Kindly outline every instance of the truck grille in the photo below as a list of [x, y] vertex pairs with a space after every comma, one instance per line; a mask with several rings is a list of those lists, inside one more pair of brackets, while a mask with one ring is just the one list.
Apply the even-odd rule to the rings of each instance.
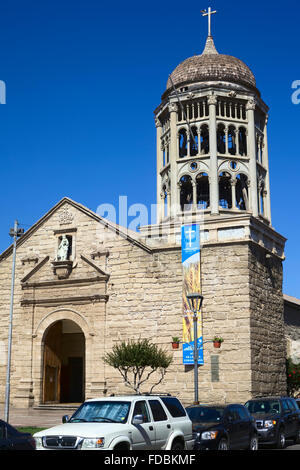
[[43, 445], [45, 448], [58, 449], [56, 450], [63, 449], [75, 449], [77, 446], [79, 442], [80, 438], [79, 438], [75, 436], [47, 436], [43, 438]]

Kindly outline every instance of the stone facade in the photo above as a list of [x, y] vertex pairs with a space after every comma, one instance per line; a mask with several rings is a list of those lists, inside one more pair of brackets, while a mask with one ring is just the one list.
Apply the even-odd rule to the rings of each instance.
[[[182, 365], [182, 350], [171, 351], [171, 337], [182, 335], [182, 271], [180, 245], [163, 243], [159, 246], [149, 246], [144, 239], [115, 227], [80, 205], [66, 198], [61, 201], [18, 240], [14, 308], [11, 383], [11, 404], [17, 407], [37, 405], [44, 402], [45, 373], [44, 354], [47, 334], [58, 321], [73, 322], [84, 337], [84, 398], [127, 391], [118, 372], [103, 363], [102, 357], [117, 341], [147, 337], [173, 354], [173, 361], [159, 390], [178, 395], [186, 404], [193, 402], [193, 366]], [[206, 242], [201, 249], [201, 279], [204, 298], [203, 313], [203, 340], [212, 339], [217, 333], [225, 339], [220, 350], [214, 349], [211, 343], [204, 345], [204, 366], [199, 367], [199, 397], [202, 402], [244, 402], [254, 394], [285, 393], [284, 364], [284, 339], [281, 334], [283, 322], [282, 309], [283, 303], [281, 291], [282, 275], [281, 259], [272, 257], [272, 265], [265, 267], [266, 249], [252, 240], [226, 240], [222, 243]], [[0, 366], [0, 395], [4, 400], [7, 350], [7, 334], [12, 256], [10, 248], [2, 254], [0, 264], [1, 301]], [[62, 234], [72, 237], [71, 271], [60, 279], [55, 268], [55, 263], [58, 240]], [[62, 216], [66, 211], [73, 217], [66, 223]]]
[[[180, 228], [182, 224], [199, 223], [201, 246], [201, 287], [204, 300], [202, 311], [202, 329], [204, 342], [219, 334], [225, 339], [221, 349], [214, 349], [211, 342], [204, 345], [204, 365], [199, 368], [199, 397], [201, 402], [214, 403], [244, 402], [253, 396], [286, 393], [285, 366], [286, 349], [282, 287], [282, 265], [286, 240], [273, 229], [271, 219], [268, 143], [267, 138], [268, 107], [262, 99], [251, 70], [238, 59], [218, 53], [209, 35], [203, 54], [186, 60], [176, 68], [154, 113], [157, 133], [157, 224], [141, 227], [139, 233], [114, 225], [83, 206], [67, 198], [63, 199], [18, 240], [14, 305], [11, 381], [11, 403], [17, 407], [32, 406], [47, 402], [79, 402], [86, 398], [126, 392], [119, 373], [103, 363], [103, 355], [121, 340], [148, 338], [171, 353], [174, 359], [159, 390], [175, 394], [186, 404], [192, 403], [194, 395], [194, 373], [192, 365], [183, 365], [181, 349], [173, 351], [170, 344], [173, 336], [182, 336], [182, 270]], [[0, 257], [0, 399], [4, 401], [12, 256], [11, 246]], [[58, 247], [64, 241], [69, 250], [58, 257]]]

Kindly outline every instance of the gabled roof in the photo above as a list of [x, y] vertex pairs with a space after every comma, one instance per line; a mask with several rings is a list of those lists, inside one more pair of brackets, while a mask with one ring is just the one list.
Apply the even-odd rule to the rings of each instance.
[[[91, 210], [79, 203], [78, 203], [67, 197], [64, 197], [54, 206], [41, 218], [26, 231], [17, 241], [17, 247], [21, 246], [30, 236], [38, 230], [43, 223], [47, 220], [60, 208], [67, 203], [85, 214], [109, 229], [110, 229], [131, 243], [139, 247], [143, 250], [149, 253], [152, 253], [152, 250], [144, 243], [139, 239], [139, 234], [125, 227], [122, 227], [100, 216]], [[13, 250], [13, 243], [0, 255], [0, 262], [11, 254]]]

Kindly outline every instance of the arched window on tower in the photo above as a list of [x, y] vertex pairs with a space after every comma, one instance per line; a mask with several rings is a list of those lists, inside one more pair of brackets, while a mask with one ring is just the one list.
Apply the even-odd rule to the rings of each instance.
[[226, 146], [226, 141], [225, 128], [224, 124], [219, 124], [217, 130], [217, 149], [218, 153], [225, 154]]
[[201, 173], [197, 175], [196, 180], [196, 184], [197, 204], [197, 208], [200, 209], [204, 209], [208, 208], [210, 204], [209, 191], [209, 178], [207, 174], [208, 173]]
[[164, 185], [162, 189], [163, 207], [163, 214], [164, 218], [168, 216], [168, 196], [166, 186]]
[[248, 187], [248, 179], [246, 175], [242, 174], [238, 174], [236, 177], [236, 207], [240, 210], [249, 210], [249, 206]]
[[222, 172], [219, 177], [219, 206], [225, 209], [231, 209], [232, 207], [232, 199], [231, 180], [231, 176], [230, 174], [226, 172]]
[[201, 154], [208, 154], [209, 152], [209, 132], [208, 125], [204, 124], [203, 126], [202, 124], [200, 131], [201, 149]]
[[256, 133], [256, 160], [259, 161], [259, 137]]
[[185, 175], [181, 177], [180, 182], [180, 206], [182, 211], [192, 210], [191, 209], [193, 202], [193, 190], [192, 179], [189, 175]]
[[236, 130], [234, 126], [229, 126], [228, 131], [228, 150], [229, 154], [234, 155], [236, 155]]
[[179, 132], [179, 158], [183, 158], [183, 157], [187, 156], [187, 133], [186, 129], [181, 129]]
[[192, 134], [190, 142], [190, 156], [196, 156], [198, 153], [198, 134], [197, 129], [194, 125], [191, 130]]
[[264, 177], [259, 177], [258, 182], [258, 197], [259, 215], [260, 213], [263, 217], [264, 216], [265, 210], [264, 198], [265, 192], [265, 182], [263, 178]]
[[239, 137], [238, 135], [239, 141], [239, 154], [242, 156], [247, 156], [247, 132], [245, 127], [240, 127], [239, 130]]

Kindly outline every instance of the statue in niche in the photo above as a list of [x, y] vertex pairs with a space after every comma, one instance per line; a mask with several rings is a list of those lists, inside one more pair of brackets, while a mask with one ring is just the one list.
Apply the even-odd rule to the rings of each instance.
[[63, 235], [58, 248], [57, 255], [57, 261], [64, 261], [68, 260], [69, 248], [69, 241], [66, 235]]

